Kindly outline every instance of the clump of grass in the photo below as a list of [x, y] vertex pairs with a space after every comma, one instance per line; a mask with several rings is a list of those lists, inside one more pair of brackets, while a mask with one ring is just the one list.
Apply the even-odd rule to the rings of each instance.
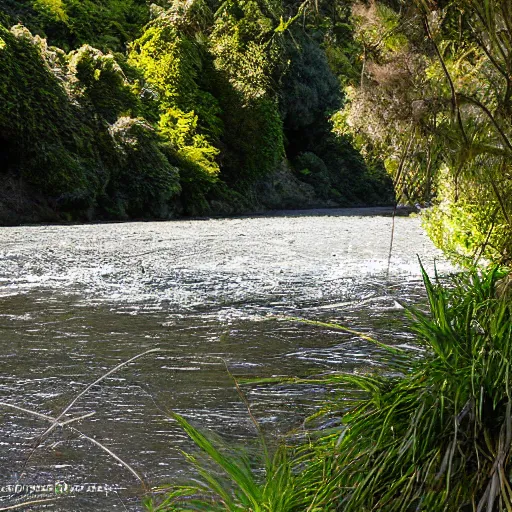
[[221, 442], [214, 443], [209, 436], [202, 433], [181, 416], [173, 413], [173, 416], [184, 430], [208, 458], [215, 463], [220, 471], [216, 471], [202, 459], [190, 454], [184, 455], [197, 471], [199, 479], [186, 486], [177, 486], [165, 493], [165, 498], [157, 504], [157, 500], [149, 499], [146, 503], [146, 508], [152, 512], [166, 512], [186, 510], [227, 511], [238, 512], [246, 511], [261, 512], [267, 511], [286, 512], [294, 510], [296, 504], [293, 492], [295, 488], [295, 476], [286, 446], [282, 444], [271, 457], [264, 439], [260, 437], [264, 471], [259, 471], [251, 464], [249, 455], [242, 455], [226, 447], [225, 443]]
[[[480, 274], [475, 271], [454, 278], [454, 287], [443, 287], [438, 281], [432, 282], [422, 269], [429, 302], [430, 315], [412, 308], [417, 342], [425, 348], [425, 356], [419, 360], [402, 360], [403, 376], [395, 378], [346, 376], [345, 380], [365, 389], [368, 395], [343, 417], [345, 427], [309, 446], [309, 463], [302, 476], [306, 482], [317, 481], [313, 487], [321, 490], [305, 501], [344, 511], [445, 511], [472, 510], [477, 511], [512, 510], [512, 491], [510, 486], [512, 430], [511, 374], [512, 354], [512, 310], [510, 302], [495, 297], [495, 284], [500, 274], [496, 268]], [[328, 483], [324, 478], [325, 473], [330, 475]]]
[[[454, 277], [453, 285], [443, 287], [437, 278], [432, 282], [422, 268], [429, 304], [429, 313], [410, 309], [417, 341], [424, 349], [423, 357], [391, 349], [394, 377], [334, 374], [324, 378], [325, 384], [351, 386], [362, 391], [347, 412], [347, 401], [328, 403], [323, 413], [340, 415], [342, 423], [327, 432], [312, 433], [309, 441], [294, 451], [281, 447], [274, 458], [267, 457], [266, 471], [262, 476], [237, 460], [226, 458], [201, 434], [180, 417], [176, 418], [190, 436], [222, 469], [228, 478], [222, 482], [199, 467], [202, 482], [187, 489], [188, 497], [195, 496], [195, 501], [182, 500], [185, 494], [169, 494], [164, 510], [329, 511], [359, 512], [372, 511], [462, 511], [487, 512], [512, 510], [511, 464], [512, 442], [512, 303], [496, 294], [496, 282], [504, 274], [495, 269], [480, 272], [474, 271]], [[208, 503], [201, 495], [207, 494]]]

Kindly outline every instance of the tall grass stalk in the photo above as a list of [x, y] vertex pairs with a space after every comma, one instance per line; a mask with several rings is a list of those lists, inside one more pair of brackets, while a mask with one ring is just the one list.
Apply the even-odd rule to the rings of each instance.
[[[148, 505], [151, 510], [302, 511], [385, 512], [441, 512], [464, 511], [483, 512], [512, 511], [512, 404], [511, 395], [512, 373], [512, 303], [496, 294], [496, 282], [504, 274], [496, 269], [480, 272], [474, 271], [454, 277], [451, 286], [442, 286], [437, 277], [433, 282], [421, 268], [428, 297], [429, 314], [411, 307], [412, 328], [424, 353], [420, 359], [415, 352], [398, 352], [391, 347], [387, 357], [392, 360], [394, 377], [375, 375], [332, 374], [321, 378], [325, 384], [337, 387], [351, 386], [359, 391], [347, 412], [347, 400], [332, 401], [325, 404], [322, 414], [339, 415], [341, 423], [327, 431], [311, 432], [308, 442], [294, 448], [280, 447], [273, 458], [267, 457], [265, 472], [251, 470], [248, 461], [227, 455], [181, 417], [176, 418], [185, 431], [221, 471], [222, 477], [216, 477], [203, 466], [198, 465], [200, 479], [191, 486], [170, 491], [160, 506]], [[188, 459], [197, 466], [197, 458], [187, 455]]]

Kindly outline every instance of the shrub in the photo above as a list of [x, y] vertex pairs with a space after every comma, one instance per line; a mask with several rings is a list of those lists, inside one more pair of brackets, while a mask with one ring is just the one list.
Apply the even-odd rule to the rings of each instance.
[[44, 41], [32, 35], [25, 27], [14, 26], [10, 32], [0, 26], [0, 36], [3, 42], [0, 52], [0, 68], [3, 78], [0, 84], [0, 137], [11, 149], [12, 157], [9, 168], [3, 170], [22, 177], [30, 184], [36, 186], [43, 192], [54, 197], [75, 189], [84, 189], [95, 185], [87, 183], [90, 172], [86, 162], [92, 155], [78, 149], [81, 143], [75, 135], [81, 132], [81, 136], [94, 139], [93, 131], [84, 122], [78, 108], [72, 104], [61, 80], [52, 71], [52, 67], [58, 66], [56, 53], [48, 50]]
[[70, 86], [73, 90], [73, 95], [81, 97], [82, 101], [87, 100], [98, 114], [109, 123], [114, 123], [119, 116], [125, 116], [132, 113], [136, 114], [139, 107], [137, 97], [133, 92], [121, 68], [112, 54], [106, 54], [86, 44], [79, 49], [70, 53], [67, 58], [68, 62], [68, 70], [71, 75]]
[[157, 135], [151, 126], [143, 119], [134, 119], [125, 117], [120, 119], [111, 127], [110, 132], [118, 147], [119, 153], [119, 164], [117, 172], [112, 176], [109, 184], [110, 194], [113, 199], [115, 207], [119, 209], [118, 215], [126, 214], [131, 217], [153, 216], [159, 218], [167, 218], [170, 214], [170, 200], [180, 192], [179, 177], [179, 170], [172, 165], [161, 150]]
[[315, 154], [311, 152], [300, 153], [294, 163], [294, 166], [299, 173], [301, 179], [306, 182], [312, 185], [319, 196], [324, 198], [328, 198], [332, 187], [328, 169], [324, 161]]

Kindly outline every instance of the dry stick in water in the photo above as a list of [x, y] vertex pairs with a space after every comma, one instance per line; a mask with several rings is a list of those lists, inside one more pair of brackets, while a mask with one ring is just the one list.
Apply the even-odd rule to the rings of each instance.
[[267, 460], [269, 459], [269, 454], [264, 435], [260, 425], [254, 416], [249, 402], [247, 398], [241, 389], [236, 378], [229, 369], [228, 364], [226, 360], [222, 359], [226, 368], [227, 373], [234, 383], [238, 394], [241, 399], [246, 407], [252, 422], [255, 427], [263, 447], [264, 453]]
[[[36, 412], [16, 405], [4, 402], [0, 402], [0, 406], [12, 408], [35, 416], [53, 423], [57, 421], [54, 417]], [[68, 424], [74, 422], [84, 419], [91, 416], [95, 414], [95, 412], [91, 412], [81, 416], [69, 419], [64, 422], [58, 422], [58, 426], [63, 426]]]
[[[119, 364], [111, 370], [106, 373], [90, 384], [69, 403], [56, 418], [53, 418], [53, 424], [41, 434], [37, 440], [34, 447], [22, 467], [20, 474], [21, 476], [28, 463], [44, 438], [54, 429], [61, 424], [60, 420], [73, 406], [76, 402], [90, 390], [94, 386], [98, 384], [106, 378], [132, 362], [148, 354], [163, 351], [163, 349], [158, 348], [154, 348], [139, 354]], [[138, 477], [141, 482], [144, 483], [142, 479]], [[132, 472], [134, 471], [126, 465]]]
[[90, 441], [100, 447], [112, 457], [124, 466], [144, 485], [146, 484], [143, 480], [129, 464], [124, 461], [109, 449], [96, 440], [84, 434], [79, 430], [73, 427], [69, 426], [72, 423], [93, 416], [95, 412], [88, 413], [84, 415], [66, 420], [58, 423], [56, 418], [33, 411], [11, 404], [3, 402], [0, 402], [0, 406], [4, 406], [16, 409], [44, 420], [48, 421], [53, 424], [56, 422], [61, 427], [67, 426], [82, 437]]
[[147, 486], [141, 476], [129, 465], [113, 452], [97, 440], [86, 435], [79, 430], [74, 427], [69, 427], [70, 429], [79, 434], [84, 438], [96, 445], [102, 449], [125, 467], [142, 483], [145, 488]]
[[[70, 402], [55, 420], [58, 421], [68, 412], [79, 399], [83, 396], [93, 387], [98, 384], [103, 380], [125, 366], [138, 359], [148, 354], [161, 351], [160, 347], [159, 348], [151, 349], [135, 356], [125, 362], [121, 363], [89, 385]], [[41, 437], [43, 437], [50, 433], [57, 425], [53, 425], [43, 433]]]
[[392, 219], [392, 226], [390, 243], [388, 257], [386, 276], [386, 279], [389, 279], [390, 270], [391, 262], [393, 247], [395, 232], [395, 222], [396, 216], [397, 206], [396, 202], [395, 202]]
[[[396, 177], [394, 181], [394, 189], [398, 190], [399, 185], [401, 184], [401, 180], [405, 181], [402, 175], [406, 160], [411, 148], [413, 141], [413, 133], [411, 129], [411, 134], [401, 156], [399, 165]], [[395, 225], [397, 209], [397, 202], [395, 199], [392, 218], [392, 223], [391, 238], [390, 242], [388, 258], [386, 275], [386, 279], [389, 279], [389, 277], [391, 262], [393, 247], [395, 232]]]
[[290, 317], [277, 315], [274, 317], [287, 321], [292, 321], [296, 322], [339, 330], [355, 335], [361, 338], [385, 349], [400, 354], [405, 352], [403, 349], [381, 342], [370, 336], [359, 331], [337, 324], [330, 323], [306, 319], [298, 317]]

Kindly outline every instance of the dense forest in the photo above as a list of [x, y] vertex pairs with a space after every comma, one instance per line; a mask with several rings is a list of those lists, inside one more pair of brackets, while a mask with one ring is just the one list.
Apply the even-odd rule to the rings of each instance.
[[304, 7], [287, 1], [162, 1], [150, 4], [144, 0], [5, 0], [1, 2], [1, 38], [0, 141], [4, 204], [31, 211], [36, 217], [57, 214], [68, 220], [151, 218], [249, 211], [261, 208], [392, 204], [394, 199], [391, 181], [378, 160], [369, 164], [345, 135], [334, 133], [331, 117], [344, 103], [342, 86], [348, 75], [360, 73], [349, 55], [342, 67], [329, 57], [329, 40], [339, 29], [349, 50], [353, 35], [348, 22], [350, 11], [346, 6], [317, 16], [305, 16]]

